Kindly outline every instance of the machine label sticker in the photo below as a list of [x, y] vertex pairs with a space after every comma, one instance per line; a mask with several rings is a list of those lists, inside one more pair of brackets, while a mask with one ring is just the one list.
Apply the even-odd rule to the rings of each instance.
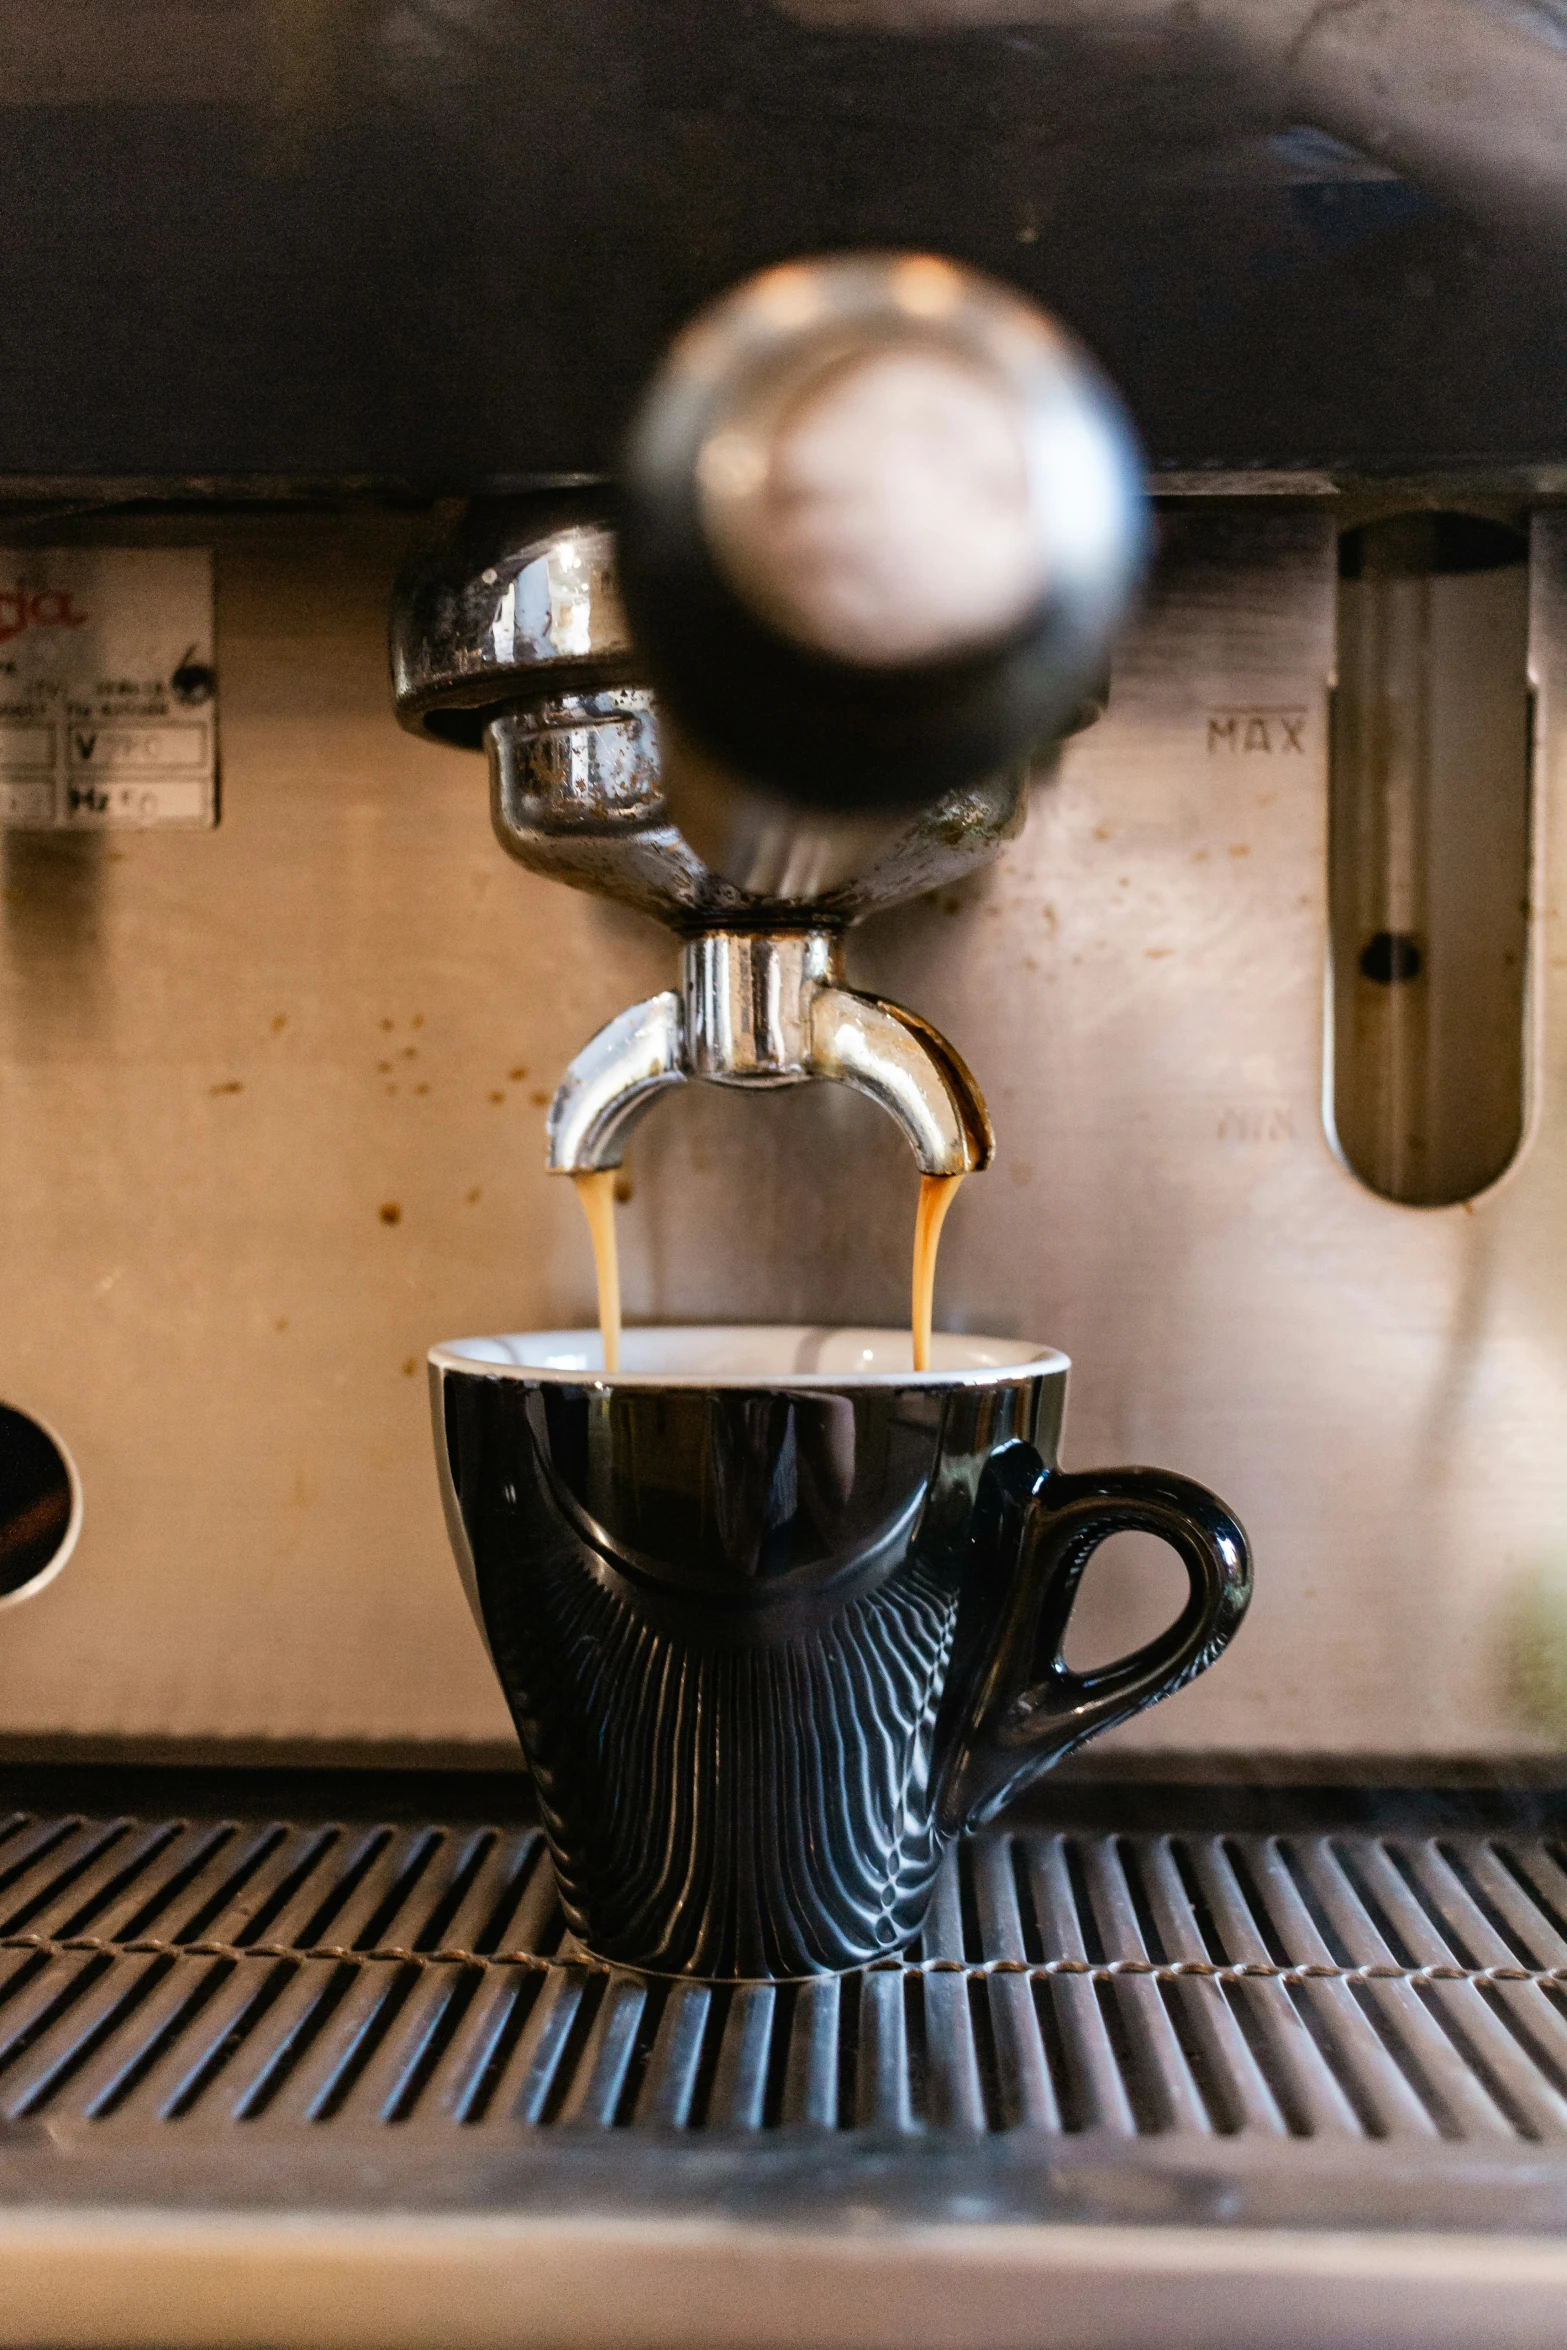
[[217, 821], [216, 682], [213, 661], [213, 587], [210, 549], [79, 548], [0, 550], [0, 828], [83, 829], [211, 826]]

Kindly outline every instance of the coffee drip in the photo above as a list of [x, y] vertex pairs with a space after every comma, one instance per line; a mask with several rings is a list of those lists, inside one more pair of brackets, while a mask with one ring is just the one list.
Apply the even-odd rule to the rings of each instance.
[[930, 1370], [935, 1273], [940, 1234], [963, 1174], [941, 1176], [922, 1175], [913, 1246], [911, 1327], [914, 1371], [919, 1372]]
[[[604, 1372], [613, 1376], [620, 1368], [621, 1306], [615, 1210], [616, 1169], [578, 1171], [572, 1179], [587, 1222], [595, 1263], [598, 1312]], [[913, 1370], [921, 1372], [930, 1370], [935, 1273], [941, 1230], [963, 1174], [944, 1176], [922, 1176], [913, 1244], [911, 1331]]]
[[598, 1314], [604, 1371], [613, 1376], [620, 1368], [621, 1306], [615, 1211], [616, 1169], [577, 1171], [572, 1180], [589, 1228], [595, 1266]]

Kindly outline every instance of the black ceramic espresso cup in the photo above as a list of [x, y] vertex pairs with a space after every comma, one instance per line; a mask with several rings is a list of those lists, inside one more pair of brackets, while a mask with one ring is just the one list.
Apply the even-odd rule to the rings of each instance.
[[[1251, 1592], [1247, 1540], [1232, 1514], [1202, 1485], [1146, 1467], [1065, 1473], [1056, 1466], [1069, 1366], [1064, 1355], [1018, 1342], [938, 1335], [931, 1372], [912, 1373], [908, 1331], [737, 1327], [628, 1330], [619, 1374], [605, 1376], [597, 1332], [560, 1332], [458, 1341], [430, 1354], [437, 1450], [452, 1544], [535, 1780], [567, 1919], [586, 1951], [630, 1967], [716, 1979], [783, 1978], [854, 1967], [896, 1951], [920, 1926], [944, 1847], [1079, 1744], [1177, 1689], [1215, 1659], [1237, 1628]], [[1063, 1638], [1086, 1563], [1104, 1538], [1129, 1528], [1161, 1536], [1185, 1564], [1190, 1596], [1174, 1624], [1120, 1662], [1079, 1674], [1062, 1662]]]

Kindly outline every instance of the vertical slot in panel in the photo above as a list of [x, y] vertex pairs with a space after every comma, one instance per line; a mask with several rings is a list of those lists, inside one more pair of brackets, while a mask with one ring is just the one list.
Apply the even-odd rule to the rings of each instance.
[[1523, 531], [1461, 514], [1414, 513], [1347, 530], [1340, 542], [1337, 672], [1333, 711], [1329, 897], [1332, 946], [1331, 1119], [1342, 1156], [1369, 1189], [1404, 1205], [1446, 1205], [1475, 1196], [1503, 1173], [1523, 1138], [1526, 1102], [1526, 962], [1530, 876], [1529, 544]]

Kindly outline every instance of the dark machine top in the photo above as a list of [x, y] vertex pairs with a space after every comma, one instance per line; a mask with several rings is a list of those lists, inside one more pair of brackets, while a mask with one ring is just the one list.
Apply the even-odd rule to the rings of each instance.
[[[1155, 470], [1314, 468], [1349, 473], [1467, 468], [1528, 475], [1566, 456], [1567, 277], [1549, 240], [1315, 128], [1272, 116], [1253, 88], [1176, 43], [1129, 48], [1027, 27], [917, 36], [815, 27], [762, 0], [461, 0], [362, 0], [324, 11], [215, 0], [181, 12], [178, 53], [149, 0], [20, 1], [0, 46], [6, 367], [0, 371], [0, 476], [39, 487], [79, 475], [192, 489], [347, 483], [428, 496], [610, 468], [629, 406], [670, 332], [712, 293], [775, 259], [851, 247], [921, 247], [981, 266], [1046, 303], [1082, 337], [1123, 390]], [[1551, 70], [1562, 68], [1555, 11], [1526, 9]]]

